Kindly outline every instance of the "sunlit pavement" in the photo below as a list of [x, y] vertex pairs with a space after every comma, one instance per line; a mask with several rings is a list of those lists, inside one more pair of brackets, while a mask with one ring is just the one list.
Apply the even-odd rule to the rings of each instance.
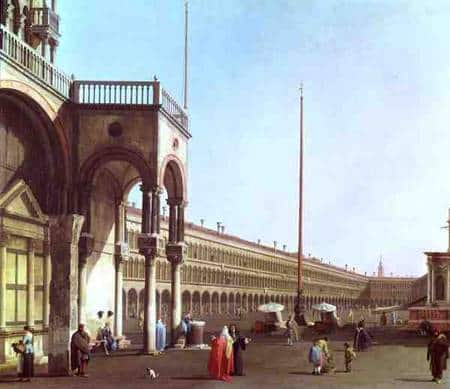
[[[31, 383], [14, 383], [12, 374], [3, 373], [0, 380], [0, 387], [11, 388], [143, 388], [153, 386], [168, 388], [222, 388], [226, 387], [241, 388], [296, 388], [300, 387], [317, 388], [422, 388], [438, 386], [431, 382], [431, 378], [426, 360], [426, 340], [405, 340], [408, 345], [376, 345], [366, 352], [358, 353], [351, 373], [344, 373], [343, 350], [343, 339], [331, 342], [331, 347], [335, 353], [337, 372], [331, 375], [313, 376], [307, 358], [310, 342], [301, 342], [292, 347], [285, 346], [285, 339], [280, 337], [261, 337], [253, 341], [244, 353], [245, 377], [234, 377], [231, 384], [210, 380], [206, 370], [208, 351], [198, 350], [168, 351], [161, 356], [153, 357], [129, 353], [117, 353], [112, 356], [95, 355], [89, 365], [89, 378], [71, 377], [45, 377], [45, 367], [37, 368], [38, 377], [34, 378]], [[149, 366], [161, 375], [157, 380], [152, 381], [144, 378], [144, 370]], [[445, 377], [440, 387], [450, 387], [450, 378]]]

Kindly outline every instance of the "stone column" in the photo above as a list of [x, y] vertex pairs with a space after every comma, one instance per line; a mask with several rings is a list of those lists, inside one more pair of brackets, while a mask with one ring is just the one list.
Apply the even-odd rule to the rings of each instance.
[[86, 232], [83, 232], [80, 237], [79, 242], [79, 253], [78, 276], [78, 319], [80, 323], [86, 324], [87, 320], [86, 312], [87, 288], [87, 265], [88, 259], [92, 253], [93, 249], [94, 243], [93, 235]]
[[155, 240], [157, 246], [157, 240], [152, 239], [150, 234], [151, 228], [151, 190], [145, 185], [141, 185], [142, 197], [142, 210], [141, 233], [138, 237], [138, 246], [141, 255], [144, 255], [145, 259], [144, 301], [144, 320], [143, 343], [143, 352], [147, 354], [152, 353], [155, 349], [155, 335], [156, 316], [155, 304], [156, 292], [155, 261], [156, 251]]
[[34, 267], [35, 247], [35, 243], [33, 239], [28, 239], [27, 265], [27, 308], [26, 313], [27, 325], [32, 328], [34, 325], [34, 312], [35, 296]]
[[431, 264], [431, 299], [433, 304], [435, 301], [435, 271], [434, 266], [435, 265]]
[[431, 303], [432, 294], [431, 289], [431, 266], [429, 262], [427, 264], [428, 271], [427, 274], [427, 304], [430, 305]]
[[177, 232], [177, 204], [175, 204], [171, 201], [168, 200], [169, 210], [169, 242], [173, 243], [178, 241]]
[[6, 266], [7, 248], [8, 240], [9, 236], [4, 232], [0, 231], [0, 333], [6, 329]]
[[125, 241], [126, 223], [125, 215], [126, 205], [121, 198], [116, 201], [115, 230], [115, 290], [114, 309], [115, 313], [114, 318], [114, 336], [122, 336], [122, 326], [123, 322], [122, 313], [123, 309], [122, 308], [123, 268], [123, 262], [128, 258], [128, 245]]
[[43, 315], [43, 324], [44, 328], [48, 328], [49, 324], [50, 304], [50, 293], [51, 271], [51, 264], [50, 245], [48, 241], [45, 241], [43, 245], [44, 265], [44, 285], [43, 296], [44, 300]]
[[114, 336], [122, 336], [123, 334], [122, 328], [123, 320], [122, 314], [123, 310], [122, 304], [123, 304], [122, 298], [123, 280], [123, 264], [124, 260], [128, 257], [128, 247], [125, 242], [121, 242], [115, 245], [115, 251], [115, 302], [114, 329]]
[[168, 260], [171, 264], [171, 340], [171, 345], [174, 346], [177, 342], [179, 333], [178, 329], [181, 322], [182, 305], [181, 294], [181, 265], [183, 262], [184, 244], [179, 242], [175, 244], [169, 242], [166, 247], [166, 255]]
[[51, 251], [52, 263], [52, 278], [50, 286], [50, 307], [49, 340], [48, 371], [50, 375], [70, 375], [70, 340], [72, 333], [76, 330], [78, 322], [77, 296], [78, 292], [78, 242], [85, 217], [78, 215], [63, 215], [50, 218]]

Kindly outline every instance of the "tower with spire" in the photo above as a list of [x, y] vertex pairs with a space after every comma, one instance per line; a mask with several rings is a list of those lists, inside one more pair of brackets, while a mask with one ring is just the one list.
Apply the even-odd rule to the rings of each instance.
[[378, 266], [378, 277], [384, 277], [384, 269], [382, 261], [382, 257], [380, 255], [380, 258]]

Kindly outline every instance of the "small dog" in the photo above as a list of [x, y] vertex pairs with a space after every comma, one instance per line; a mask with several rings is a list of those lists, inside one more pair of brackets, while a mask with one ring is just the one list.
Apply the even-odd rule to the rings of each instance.
[[146, 368], [144, 377], [150, 379], [155, 379], [159, 377], [159, 373], [156, 373], [153, 369], [149, 368]]

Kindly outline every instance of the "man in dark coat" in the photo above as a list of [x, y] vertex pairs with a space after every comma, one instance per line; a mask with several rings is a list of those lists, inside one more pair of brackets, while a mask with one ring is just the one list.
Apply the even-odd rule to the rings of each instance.
[[237, 376], [241, 376], [245, 375], [243, 371], [243, 365], [242, 350], [246, 350], [246, 345], [250, 342], [250, 338], [242, 337], [234, 324], [229, 326], [230, 334], [233, 340], [233, 350], [234, 366], [233, 370], [232, 375]]
[[85, 330], [84, 324], [80, 324], [77, 331], [72, 335], [70, 347], [71, 351], [71, 367], [72, 371], [77, 370], [77, 375], [83, 377], [87, 377], [86, 371], [90, 353], [89, 344], [90, 340], [89, 336]]
[[370, 335], [366, 329], [364, 327], [364, 321], [360, 321], [360, 323], [358, 323], [358, 326], [355, 331], [354, 342], [354, 348], [358, 351], [364, 351], [369, 348], [372, 344], [372, 340]]
[[433, 377], [432, 381], [438, 383], [442, 380], [443, 372], [447, 367], [447, 360], [449, 357], [449, 344], [447, 339], [444, 334], [439, 334], [436, 338], [432, 340], [428, 346], [427, 359], [430, 363], [430, 368]]

